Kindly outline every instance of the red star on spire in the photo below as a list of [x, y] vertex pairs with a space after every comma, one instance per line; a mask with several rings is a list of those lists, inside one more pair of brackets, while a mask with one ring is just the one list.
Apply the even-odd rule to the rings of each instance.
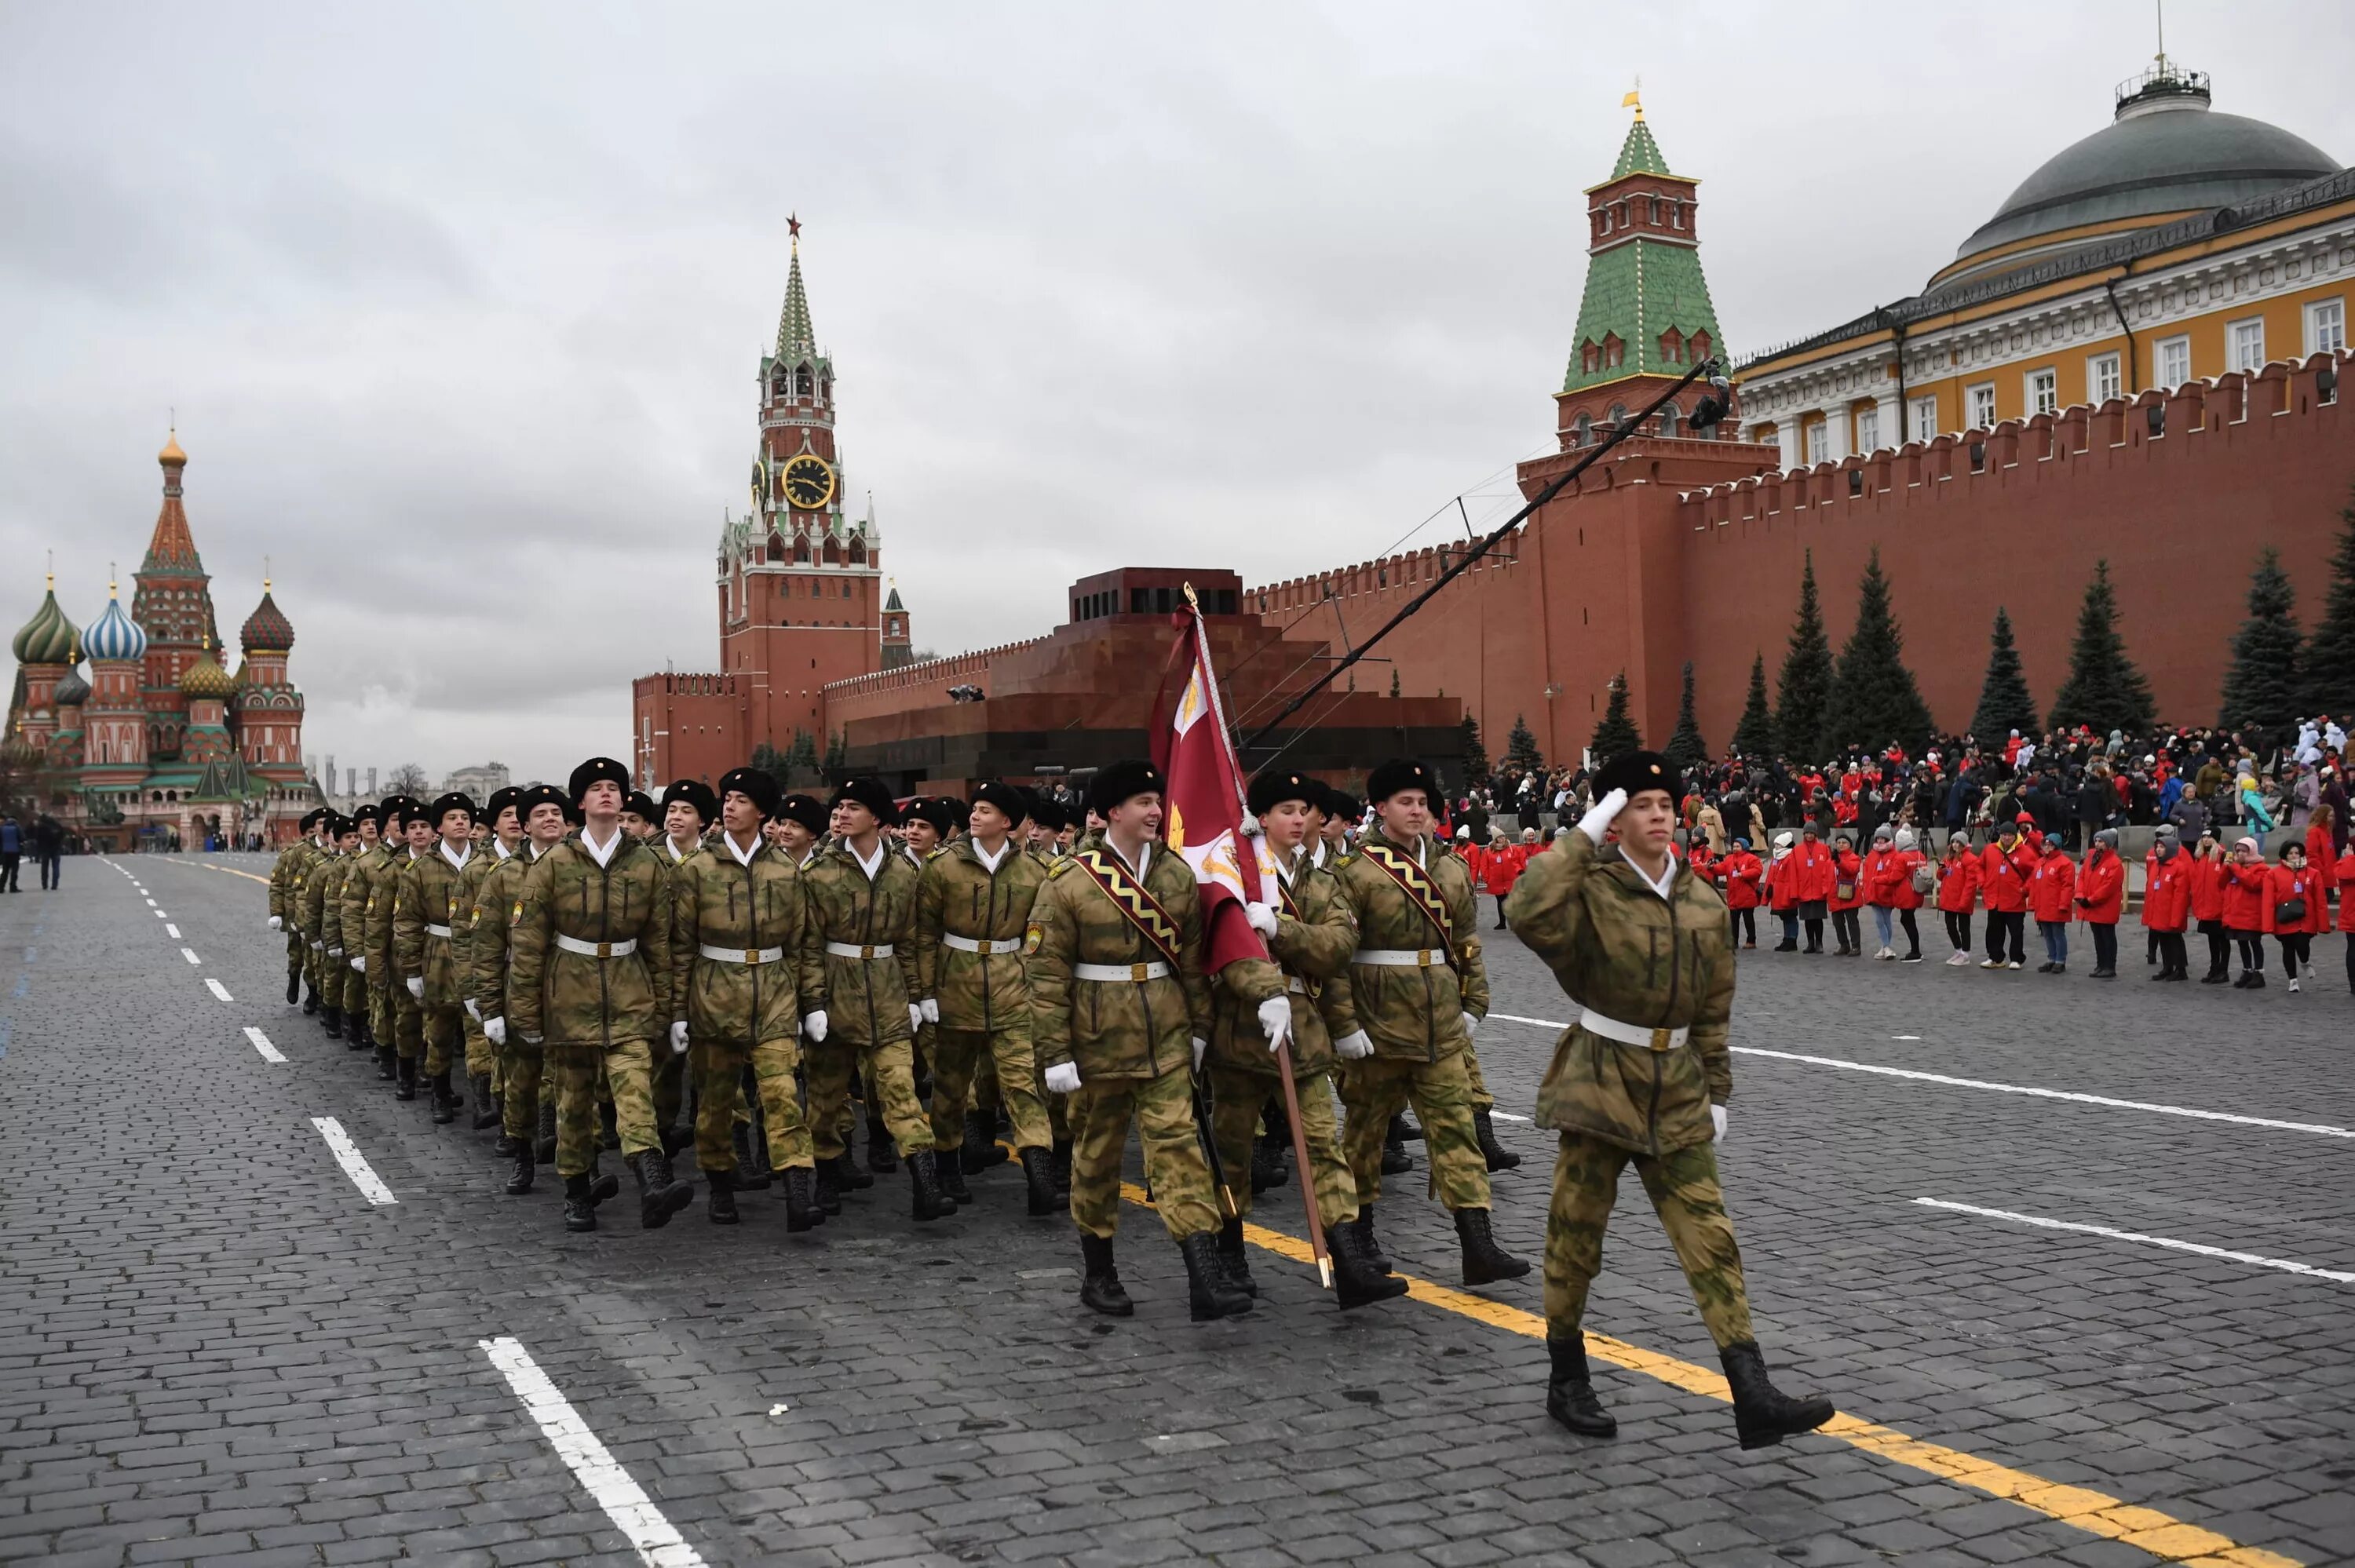
[[801, 227], [795, 215], [789, 215], [788, 222], [789, 235], [792, 238], [797, 239], [799, 232]]

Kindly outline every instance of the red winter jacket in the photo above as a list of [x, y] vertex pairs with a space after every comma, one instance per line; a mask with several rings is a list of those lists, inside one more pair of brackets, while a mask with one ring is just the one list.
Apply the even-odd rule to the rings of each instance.
[[2270, 890], [2272, 868], [2261, 863], [2245, 865], [2229, 860], [2225, 863], [2223, 919], [2228, 928], [2241, 934], [2271, 933], [2272, 927]]
[[2024, 912], [2029, 906], [2028, 881], [2036, 864], [2024, 839], [2017, 842], [2009, 854], [1998, 843], [1989, 843], [1981, 853], [1981, 884], [1987, 907], [1991, 912]]
[[2030, 877], [2031, 908], [2040, 924], [2068, 924], [2075, 917], [2074, 897], [2077, 868], [2065, 853], [2055, 851], [2044, 856]]
[[1800, 901], [1798, 863], [1796, 848], [1768, 863], [1764, 877], [1772, 910], [1779, 913], [1789, 911]]
[[2355, 850], [2337, 859], [2334, 871], [2335, 879], [2339, 885], [2339, 929], [2350, 935], [2350, 939], [2355, 939]]
[[1864, 859], [1864, 887], [1867, 902], [1878, 907], [1898, 907], [1901, 891], [1910, 892], [1910, 866], [1906, 863], [1911, 852], [1902, 853], [1891, 847], [1875, 847]]
[[2222, 921], [2224, 915], [2224, 889], [2226, 883], [2226, 864], [2222, 860], [2194, 859], [2189, 878], [2190, 908], [2193, 917], [2200, 921]]
[[2147, 861], [2147, 884], [2141, 921], [2147, 929], [2163, 932], [2182, 932], [2190, 910], [2193, 882], [2202, 876], [2204, 870], [2189, 853], [2179, 850], [2175, 855], [2162, 862], [2154, 855]]
[[1966, 848], [1958, 853], [1951, 853], [1937, 863], [1939, 879], [1936, 906], [1942, 912], [1969, 914], [1975, 909], [1983, 875], [1983, 865], [1980, 856]]
[[1483, 877], [1487, 891], [1497, 895], [1508, 895], [1527, 863], [1526, 847], [1516, 843], [1490, 847], [1485, 853]]
[[2117, 925], [2123, 915], [2125, 889], [2125, 867], [2122, 858], [2104, 846], [2096, 845], [2088, 854], [2079, 872], [2075, 892], [2076, 917], [2093, 925]]
[[2327, 825], [2316, 824], [2309, 827], [2306, 843], [2307, 868], [2319, 876], [2327, 888], [2338, 881], [2337, 866], [2338, 857], [2334, 848], [2331, 831]]
[[1716, 862], [1715, 866], [1729, 910], [1754, 909], [1761, 902], [1760, 883], [1764, 869], [1758, 856], [1745, 850], [1735, 850]]
[[[2279, 863], [2270, 868], [2265, 901], [2267, 916], [2276, 934], [2292, 935], [2301, 932], [2318, 934], [2328, 930], [2326, 887], [2329, 885], [2308, 866], [2294, 870]], [[2274, 916], [2278, 905], [2294, 898], [2302, 900], [2307, 907], [2304, 916], [2294, 924], [2283, 925]]]
[[1791, 874], [1795, 897], [1798, 902], [1828, 901], [1834, 892], [1835, 866], [1831, 849], [1820, 841], [1809, 842], [1803, 839], [1796, 844], [1783, 865]]
[[[1835, 849], [1833, 853], [1834, 876], [1828, 898], [1830, 910], [1836, 912], [1850, 910], [1861, 907], [1867, 900], [1862, 863], [1852, 850]], [[1841, 886], [1847, 887], [1849, 895], [1844, 898], [1840, 896]]]

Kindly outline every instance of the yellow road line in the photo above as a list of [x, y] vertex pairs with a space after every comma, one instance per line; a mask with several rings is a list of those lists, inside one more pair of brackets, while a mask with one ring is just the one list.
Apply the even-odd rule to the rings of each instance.
[[[1819, 1430], [1884, 1460], [2014, 1503], [2096, 1536], [2134, 1546], [2164, 1562], [2194, 1564], [2200, 1568], [2300, 1568], [2298, 1560], [2261, 1549], [2244, 1547], [2213, 1531], [2097, 1491], [2057, 1483], [1844, 1414]], [[1730, 1403], [1730, 1392], [1721, 1373], [1591, 1331], [1584, 1336], [1589, 1355], [1698, 1395]], [[1545, 1319], [1538, 1315], [1410, 1275], [1409, 1298], [1500, 1330], [1541, 1341], [1546, 1336]], [[1296, 1263], [1314, 1266], [1307, 1241], [1246, 1222], [1246, 1240]], [[1143, 1188], [1124, 1182], [1124, 1198], [1150, 1208]]]

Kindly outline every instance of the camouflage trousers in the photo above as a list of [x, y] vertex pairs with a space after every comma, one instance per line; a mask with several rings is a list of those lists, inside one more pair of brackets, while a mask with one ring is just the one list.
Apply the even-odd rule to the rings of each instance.
[[319, 991], [323, 981], [323, 948], [312, 946], [307, 935], [300, 939], [302, 946], [302, 969], [304, 980], [313, 992]]
[[1592, 1281], [1600, 1269], [1604, 1234], [1624, 1166], [1632, 1161], [1674, 1247], [1705, 1324], [1719, 1348], [1753, 1338], [1740, 1255], [1720, 1189], [1712, 1143], [1700, 1143], [1655, 1159], [1582, 1134], [1562, 1132], [1554, 1174], [1543, 1269], [1545, 1311], [1550, 1337], [1568, 1337], [1580, 1330]]
[[891, 1137], [902, 1150], [916, 1151], [930, 1148], [931, 1129], [914, 1089], [912, 1041], [902, 1038], [879, 1046], [858, 1047], [832, 1041], [805, 1045], [809, 1107], [807, 1120], [813, 1130], [815, 1159], [831, 1160], [846, 1152], [852, 1078], [863, 1075], [871, 1083], [869, 1107], [878, 1109]]
[[349, 968], [348, 956], [332, 958], [330, 961], [340, 971], [341, 979], [337, 986], [340, 995], [338, 1003], [353, 1019], [370, 1016], [371, 994], [363, 974]]
[[[697, 1042], [687, 1056], [672, 1054], [666, 1042], [657, 1042], [651, 1068], [651, 1095], [657, 1130], [677, 1127], [685, 1099], [691, 1065], [695, 1065], [695, 1079], [698, 1100], [705, 1087], [696, 1058], [705, 1046]], [[738, 1058], [740, 1066], [744, 1054], [740, 1049]]]
[[544, 1046], [524, 1043], [518, 1031], [510, 1029], [501, 1056], [502, 1132], [508, 1137], [529, 1142], [538, 1136], [538, 1106], [541, 1098], [545, 1054]]
[[[421, 1018], [420, 1030], [424, 1045], [422, 1072], [430, 1078], [450, 1068], [464, 1048], [466, 1020], [461, 1006], [454, 1002], [442, 1003], [429, 1001], [410, 1003]], [[408, 1000], [405, 985], [401, 999]]]
[[381, 1048], [397, 1050], [399, 1043], [395, 1006], [389, 990], [369, 979], [367, 986], [369, 1025], [372, 1035]]
[[1492, 1112], [1495, 1105], [1494, 1097], [1487, 1090], [1476, 1048], [1468, 1039], [1463, 1054], [1468, 1086], [1470, 1108], [1476, 1112]]
[[1477, 1145], [1465, 1053], [1454, 1053], [1434, 1063], [1376, 1056], [1348, 1063], [1339, 1091], [1348, 1113], [1342, 1146], [1361, 1204], [1377, 1201], [1380, 1194], [1380, 1163], [1389, 1120], [1411, 1101], [1424, 1133], [1432, 1191], [1448, 1210], [1489, 1207], [1491, 1199], [1485, 1158]]
[[1002, 1095], [1017, 1149], [1048, 1147], [1050, 1128], [1047, 1113], [1034, 1086], [1037, 1077], [1032, 1043], [1027, 1028], [1018, 1026], [992, 1032], [938, 1026], [935, 1032], [932, 1104], [931, 1109], [932, 1147], [944, 1152], [959, 1150], [964, 1139], [964, 1117], [975, 1105], [970, 1090], [978, 1063], [991, 1064], [997, 1084], [1012, 1087]]
[[300, 971], [308, 976], [314, 973], [310, 965], [310, 950], [307, 938], [289, 922], [284, 927], [287, 947], [288, 971], [291, 976]]
[[410, 996], [404, 982], [397, 980], [388, 988], [389, 1008], [394, 1028], [392, 1037], [399, 1059], [416, 1063], [428, 1055], [425, 1030], [425, 1012], [421, 1004]]
[[[1282, 1094], [1277, 1077], [1214, 1064], [1209, 1070], [1213, 1104], [1212, 1127], [1221, 1165], [1228, 1179], [1227, 1193], [1238, 1216], [1250, 1214], [1254, 1203], [1249, 1176], [1252, 1148], [1268, 1096]], [[1295, 1079], [1300, 1111], [1300, 1128], [1305, 1141], [1320, 1219], [1327, 1227], [1356, 1218], [1359, 1211], [1356, 1183], [1338, 1149], [1334, 1093], [1328, 1075], [1322, 1071]]]
[[624, 1038], [607, 1045], [546, 1046], [556, 1081], [557, 1169], [562, 1178], [590, 1172], [594, 1167], [603, 1138], [597, 1095], [601, 1077], [610, 1085], [623, 1152], [626, 1160], [656, 1146], [650, 1086], [650, 1056], [648, 1041]]
[[464, 1066], [468, 1076], [489, 1076], [496, 1089], [501, 1075], [496, 1052], [482, 1031], [480, 1023], [464, 1011], [463, 1004], [458, 1010], [459, 1022], [463, 1031]]
[[733, 1129], [743, 1116], [744, 1068], [750, 1064], [762, 1108], [771, 1165], [777, 1168], [814, 1166], [814, 1143], [804, 1117], [794, 1074], [800, 1060], [799, 1041], [787, 1037], [753, 1045], [695, 1042], [687, 1060], [692, 1065], [696, 1096], [696, 1147], [698, 1164], [705, 1172], [734, 1171], [737, 1165]]
[[1122, 1169], [1131, 1120], [1136, 1124], [1147, 1179], [1162, 1220], [1173, 1239], [1217, 1231], [1220, 1222], [1192, 1115], [1190, 1066], [1182, 1065], [1155, 1077], [1086, 1079], [1071, 1097], [1074, 1136], [1071, 1184], [1071, 1213], [1080, 1230], [1107, 1239], [1115, 1234], [1122, 1199]]

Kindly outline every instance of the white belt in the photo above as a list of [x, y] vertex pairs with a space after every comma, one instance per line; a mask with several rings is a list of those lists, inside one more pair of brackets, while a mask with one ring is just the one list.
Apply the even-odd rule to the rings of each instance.
[[453, 930], [450, 926], [426, 923], [423, 927], [427, 935], [446, 939], [453, 938]]
[[1421, 968], [1449, 967], [1449, 955], [1443, 949], [1418, 949], [1412, 950], [1360, 948], [1352, 955], [1350, 961], [1354, 964], [1385, 967], [1405, 967]]
[[629, 956], [636, 950], [637, 941], [634, 938], [614, 942], [590, 942], [559, 934], [555, 938], [556, 944], [562, 950], [597, 959], [616, 958]]
[[1657, 1052], [1682, 1046], [1689, 1037], [1689, 1027], [1668, 1029], [1641, 1026], [1614, 1020], [1589, 1009], [1582, 1009], [1577, 1026], [1588, 1033], [1624, 1044], [1645, 1046]]
[[1165, 961], [1151, 961], [1126, 965], [1114, 965], [1080, 963], [1073, 966], [1074, 978], [1082, 980], [1107, 983], [1139, 983], [1153, 980], [1169, 978], [1172, 968]]
[[943, 933], [941, 938], [943, 944], [956, 950], [986, 956], [996, 954], [1011, 954], [1020, 949], [1022, 944], [1021, 938], [1008, 938], [997, 939], [967, 938], [950, 933]]
[[783, 960], [784, 949], [781, 947], [749, 949], [732, 949], [706, 945], [698, 945], [699, 957], [715, 961], [757, 966]]
[[890, 943], [862, 945], [829, 941], [825, 944], [825, 951], [831, 956], [861, 959], [885, 959], [894, 957], [894, 947]]

